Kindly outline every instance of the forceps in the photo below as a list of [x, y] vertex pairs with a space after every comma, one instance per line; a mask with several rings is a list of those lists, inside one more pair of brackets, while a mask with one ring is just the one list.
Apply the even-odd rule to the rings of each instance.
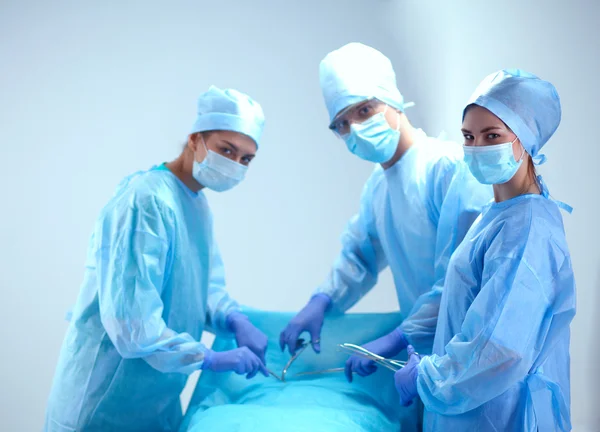
[[296, 341], [296, 351], [295, 353], [286, 364], [282, 372], [281, 377], [268, 369], [267, 370], [269, 374], [281, 382], [285, 382], [285, 378], [289, 368], [303, 351], [310, 344], [301, 338]]
[[[388, 359], [371, 352], [363, 347], [353, 344], [348, 343], [338, 344], [338, 350], [346, 351], [348, 354], [361, 356], [367, 358], [384, 367], [394, 372], [402, 368], [407, 363], [404, 361]], [[296, 341], [296, 352], [286, 364], [280, 376], [267, 369], [270, 375], [282, 382], [285, 382], [285, 378], [289, 369], [294, 362], [310, 343], [301, 338]], [[339, 367], [337, 368], [333, 368], [315, 371], [308, 371], [296, 373], [292, 376], [302, 376], [313, 375], [342, 372], [346, 369], [343, 367]]]
[[377, 364], [387, 368], [395, 372], [405, 366], [406, 362], [398, 360], [388, 359], [371, 352], [363, 347], [353, 344], [348, 343], [344, 343], [337, 346], [344, 351], [353, 355], [358, 355], [369, 359], [373, 361]]
[[[364, 357], [369, 359], [380, 365], [389, 369], [395, 372], [403, 367], [407, 363], [403, 361], [388, 359], [371, 352], [363, 347], [353, 344], [348, 343], [338, 344], [338, 350], [343, 350], [350, 354]], [[311, 375], [327, 373], [341, 372], [345, 371], [345, 368], [335, 368], [317, 371], [303, 372], [295, 374], [296, 376], [305, 375]]]
[[[305, 341], [305, 340], [301, 338], [296, 341], [296, 351], [295, 353], [286, 364], [280, 376], [268, 369], [267, 370], [271, 376], [282, 382], [285, 382], [285, 378], [290, 367], [300, 355], [306, 348], [310, 343]], [[343, 372], [345, 368], [337, 368], [327, 369], [316, 371], [312, 371], [295, 373], [293, 376], [297, 376], [312, 375], [328, 373]]]

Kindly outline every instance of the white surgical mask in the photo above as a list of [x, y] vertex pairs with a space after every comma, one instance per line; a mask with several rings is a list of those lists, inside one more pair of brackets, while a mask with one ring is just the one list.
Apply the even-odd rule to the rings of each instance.
[[203, 186], [217, 192], [222, 192], [231, 189], [240, 183], [245, 177], [247, 171], [247, 167], [208, 149], [202, 137], [200, 137], [207, 152], [206, 156], [202, 162], [198, 162], [195, 155], [193, 166], [193, 177]]
[[385, 118], [385, 112], [376, 114], [364, 122], [351, 125], [351, 130], [349, 134], [343, 137], [347, 147], [352, 153], [364, 160], [376, 163], [384, 163], [389, 161], [393, 156], [397, 148], [400, 137], [400, 131], [397, 129], [392, 129]]
[[482, 146], [464, 146], [464, 159], [473, 175], [480, 183], [489, 185], [506, 183], [513, 177], [522, 163], [525, 151], [524, 148], [519, 161], [515, 160], [512, 146], [516, 139], [511, 142], [496, 145]]

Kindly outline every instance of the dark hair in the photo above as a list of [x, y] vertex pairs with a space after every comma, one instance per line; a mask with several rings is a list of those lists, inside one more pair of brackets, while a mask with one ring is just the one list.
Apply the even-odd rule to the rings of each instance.
[[530, 175], [532, 179], [537, 181], [537, 173], [532, 157], [529, 157], [528, 160], [528, 175]]
[[537, 172], [531, 156], [528, 158], [527, 167], [527, 177], [531, 182], [532, 183], [528, 183], [525, 187], [527, 189], [532, 184], [537, 184], [540, 188], [541, 190], [541, 185], [538, 184], [537, 176]]

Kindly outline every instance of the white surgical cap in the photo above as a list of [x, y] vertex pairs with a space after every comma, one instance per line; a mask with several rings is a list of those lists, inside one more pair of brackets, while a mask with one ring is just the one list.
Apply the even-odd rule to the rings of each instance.
[[350, 43], [326, 55], [320, 64], [320, 84], [331, 122], [344, 109], [368, 98], [373, 97], [399, 110], [404, 112], [404, 99], [397, 87], [395, 73], [389, 59], [376, 49], [359, 43]]
[[248, 136], [254, 140], [258, 148], [260, 139], [264, 126], [265, 119], [261, 106], [250, 97], [234, 89], [227, 89], [223, 90], [211, 85], [208, 91], [204, 93], [198, 98], [197, 109], [197, 118], [189, 134], [199, 132], [217, 130], [223, 130], [236, 132], [244, 134]]
[[538, 158], [541, 164], [546, 158], [538, 153], [558, 128], [561, 120], [561, 105], [559, 96], [554, 86], [550, 82], [545, 81], [530, 73], [519, 69], [505, 69], [489, 75], [482, 81], [470, 99], [463, 113], [463, 117], [469, 105], [473, 104], [481, 106], [487, 109], [503, 121], [517, 136], [528, 154], [534, 158]]

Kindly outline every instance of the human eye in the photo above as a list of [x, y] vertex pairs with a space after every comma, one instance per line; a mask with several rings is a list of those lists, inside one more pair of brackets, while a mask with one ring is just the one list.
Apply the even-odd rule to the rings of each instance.
[[226, 144], [223, 143], [218, 146], [219, 153], [224, 156], [231, 158], [233, 154], [233, 150]]
[[361, 118], [365, 118], [369, 117], [373, 114], [374, 110], [373, 106], [370, 104], [365, 104], [358, 109], [358, 116]]

